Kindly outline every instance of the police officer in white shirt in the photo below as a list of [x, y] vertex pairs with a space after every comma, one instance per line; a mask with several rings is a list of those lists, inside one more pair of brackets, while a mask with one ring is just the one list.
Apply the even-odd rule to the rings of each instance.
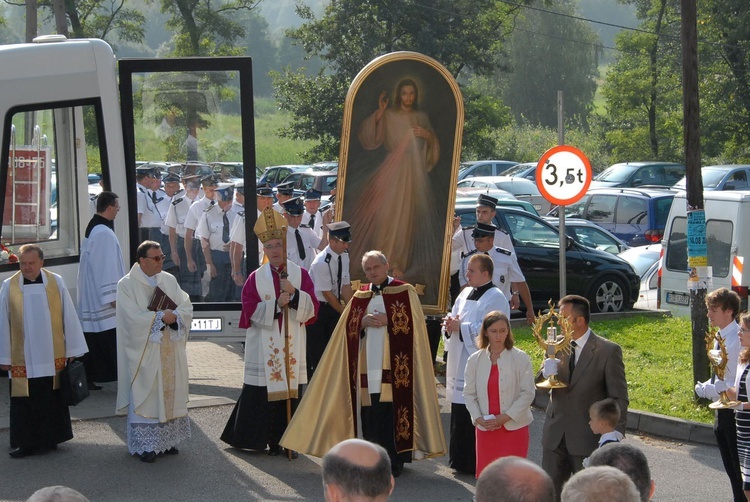
[[200, 236], [203, 253], [207, 264], [207, 271], [210, 275], [209, 291], [205, 298], [205, 302], [226, 302], [239, 300], [239, 289], [231, 279], [231, 263], [229, 254], [231, 225], [237, 215], [233, 208], [234, 189], [232, 183], [219, 183], [215, 190], [216, 197], [215, 203], [210, 205], [205, 209], [196, 229], [196, 234]]
[[200, 236], [196, 231], [200, 220], [204, 212], [210, 205], [215, 204], [215, 190], [218, 184], [217, 178], [211, 173], [202, 178], [201, 182], [204, 193], [204, 197], [194, 202], [190, 207], [184, 222], [185, 232], [184, 246], [188, 271], [191, 273], [187, 282], [184, 277], [180, 287], [191, 296], [191, 301], [201, 301], [203, 293], [202, 288], [202, 278], [206, 265], [201, 246]]
[[298, 196], [284, 203], [283, 206], [285, 211], [284, 216], [287, 220], [288, 224], [287, 231], [287, 251], [288, 259], [309, 271], [313, 261], [318, 252], [325, 248], [328, 243], [327, 233], [323, 240], [315, 234], [312, 229], [300, 225], [305, 211], [303, 202]]
[[161, 245], [162, 251], [166, 257], [163, 263], [162, 270], [168, 272], [173, 275], [179, 280], [179, 264], [173, 260], [171, 243], [169, 237], [169, 227], [166, 221], [174, 198], [184, 193], [180, 186], [181, 180], [179, 174], [170, 171], [163, 175], [162, 180], [164, 187], [157, 192], [161, 199], [157, 204], [157, 208], [163, 219], [160, 228], [160, 237], [158, 241]]
[[316, 322], [312, 325], [307, 326], [307, 354], [308, 378], [311, 378], [313, 373], [319, 362], [342, 312], [352, 296], [352, 292], [350, 276], [348, 247], [351, 240], [350, 225], [344, 221], [328, 224], [329, 245], [316, 256], [311, 266], [310, 274], [315, 286], [315, 293], [320, 305]]
[[278, 212], [283, 214], [284, 210], [282, 204], [287, 201], [294, 197], [293, 181], [282, 183], [276, 185], [276, 194], [277, 202], [273, 204], [273, 208]]
[[161, 172], [159, 167], [146, 164], [136, 168], [137, 192], [137, 207], [141, 241], [148, 240], [152, 240], [160, 242], [162, 219], [161, 213], [158, 205], [166, 198], [166, 194], [160, 190], [161, 182]]
[[[242, 210], [235, 219], [230, 232], [230, 254], [232, 270], [232, 279], [237, 286], [242, 287], [247, 276], [245, 258], [247, 245], [245, 223], [246, 212]], [[253, 225], [264, 209], [273, 205], [273, 193], [272, 188], [267, 184], [256, 186], [256, 218], [249, 222]], [[263, 245], [258, 238], [258, 265], [263, 264]], [[244, 194], [244, 182], [235, 185], [235, 192], [241, 190]]]
[[[519, 295], [519, 291], [528, 291], [528, 287], [517, 287], [518, 284], [526, 285], [524, 276], [518, 265], [515, 252], [501, 247], [493, 246], [494, 238], [497, 228], [493, 225], [477, 223], [472, 233], [473, 242], [475, 249], [463, 258], [459, 275], [459, 279], [463, 288], [467, 283], [466, 272], [469, 258], [475, 254], [482, 253], [489, 255], [492, 259], [494, 264], [494, 270], [492, 280], [493, 284], [502, 291], [507, 299], [514, 295]], [[527, 298], [522, 298], [527, 309], [527, 319], [533, 320], [533, 306], [529, 294]], [[517, 286], [515, 290], [511, 293], [511, 285]]]
[[189, 209], [193, 203], [199, 200], [200, 180], [196, 174], [191, 176], [181, 176], [181, 180], [185, 187], [184, 191], [179, 192], [174, 196], [169, 208], [165, 222], [168, 229], [172, 261], [178, 266], [178, 273], [174, 274], [183, 289], [187, 292], [182, 282], [199, 282], [200, 278], [191, 277], [197, 273], [188, 271], [184, 242], [186, 229], [184, 225]]
[[305, 192], [304, 199], [305, 212], [303, 214], [302, 225], [312, 229], [318, 237], [322, 237], [324, 232], [324, 224], [332, 222], [332, 212], [321, 211], [321, 200], [322, 192], [311, 188]]

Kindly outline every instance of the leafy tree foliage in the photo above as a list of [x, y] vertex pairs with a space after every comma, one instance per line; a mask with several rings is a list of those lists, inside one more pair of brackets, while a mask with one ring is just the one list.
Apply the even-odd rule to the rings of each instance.
[[[458, 79], [474, 74], [489, 75], [499, 66], [504, 41], [512, 29], [512, 24], [519, 9], [519, 5], [497, 0], [435, 0], [428, 2], [409, 0], [340, 0], [331, 3], [318, 20], [310, 8], [298, 4], [297, 12], [306, 21], [300, 28], [287, 32], [310, 56], [317, 55], [323, 60], [324, 67], [315, 77], [308, 77], [300, 70], [285, 69], [274, 77], [280, 107], [293, 113], [294, 121], [282, 134], [292, 138], [317, 140], [320, 144], [307, 153], [308, 160], [338, 157], [344, 99], [350, 82], [363, 67], [377, 56], [394, 51], [405, 50], [423, 53], [439, 61]], [[489, 125], [497, 125], [503, 114], [495, 114], [484, 124], [470, 114], [476, 110], [495, 111], [501, 108], [500, 103], [492, 103], [485, 97], [475, 106], [472, 99], [479, 96], [464, 94], [467, 132], [463, 143], [482, 152], [483, 130]]]
[[563, 91], [566, 122], [586, 127], [593, 107], [593, 99], [597, 87], [599, 46], [599, 38], [587, 22], [567, 16], [576, 14], [574, 6], [570, 1], [563, 1], [543, 10], [525, 10], [523, 18], [519, 22], [508, 43], [509, 73], [495, 77], [503, 89], [502, 96], [517, 120], [523, 118], [530, 123], [548, 127], [557, 127], [557, 91]]
[[[145, 18], [141, 12], [132, 8], [126, 8], [126, 0], [65, 0], [65, 10], [68, 22], [70, 37], [75, 38], [98, 38], [110, 41], [114, 35], [120, 40], [130, 42], [141, 42], [145, 36], [144, 29]], [[52, 0], [39, 0], [37, 6], [45, 10], [47, 21], [53, 17]], [[9, 5], [25, 7], [25, 3], [21, 1], [3, 0]]]

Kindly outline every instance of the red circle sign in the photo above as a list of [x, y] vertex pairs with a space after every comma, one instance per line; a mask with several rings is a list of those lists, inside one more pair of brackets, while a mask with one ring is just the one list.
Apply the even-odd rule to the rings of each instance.
[[544, 153], [537, 164], [536, 175], [537, 186], [545, 199], [551, 203], [564, 206], [572, 204], [580, 200], [589, 188], [592, 178], [592, 169], [589, 161], [585, 154], [576, 148], [568, 145], [561, 145], [550, 149]]

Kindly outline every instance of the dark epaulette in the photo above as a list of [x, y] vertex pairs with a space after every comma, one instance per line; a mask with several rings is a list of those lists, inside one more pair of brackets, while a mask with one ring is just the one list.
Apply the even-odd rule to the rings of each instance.
[[245, 211], [241, 211], [243, 212], [238, 212], [237, 215], [242, 218], [246, 217], [245, 216]]
[[496, 251], [509, 256], [513, 253], [512, 252], [504, 248], [500, 247], [495, 247]]
[[333, 256], [329, 253], [326, 253], [326, 255], [325, 260], [324, 260], [326, 264], [330, 264], [332, 257]]
[[462, 230], [466, 231], [467, 230], [473, 230], [475, 228], [472, 224], [472, 226], [466, 226], [462, 227]]
[[177, 205], [184, 200], [184, 197], [180, 197], [172, 200], [172, 205], [176, 206]]
[[211, 200], [211, 202], [209, 206], [205, 209], [204, 208], [204, 212], [208, 212], [209, 211], [214, 207], [216, 206], [216, 202], [215, 200]]
[[99, 194], [95, 194], [90, 196], [90, 202], [94, 202], [95, 201], [98, 199]]
[[470, 252], [465, 254], [462, 253], [462, 258], [466, 258], [478, 252], [478, 251], [479, 250], [475, 249]]

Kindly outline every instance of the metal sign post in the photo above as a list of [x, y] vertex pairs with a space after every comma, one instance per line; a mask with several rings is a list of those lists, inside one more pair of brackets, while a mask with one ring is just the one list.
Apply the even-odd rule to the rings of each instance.
[[590, 163], [585, 154], [576, 148], [568, 145], [559, 145], [544, 153], [537, 164], [536, 175], [536, 182], [542, 196], [548, 201], [559, 206], [558, 213], [560, 221], [559, 233], [560, 239], [560, 298], [566, 295], [565, 277], [566, 263], [565, 256], [567, 249], [567, 239], [565, 229], [565, 221], [564, 206], [574, 203], [581, 199], [588, 189], [592, 179], [592, 171]]

